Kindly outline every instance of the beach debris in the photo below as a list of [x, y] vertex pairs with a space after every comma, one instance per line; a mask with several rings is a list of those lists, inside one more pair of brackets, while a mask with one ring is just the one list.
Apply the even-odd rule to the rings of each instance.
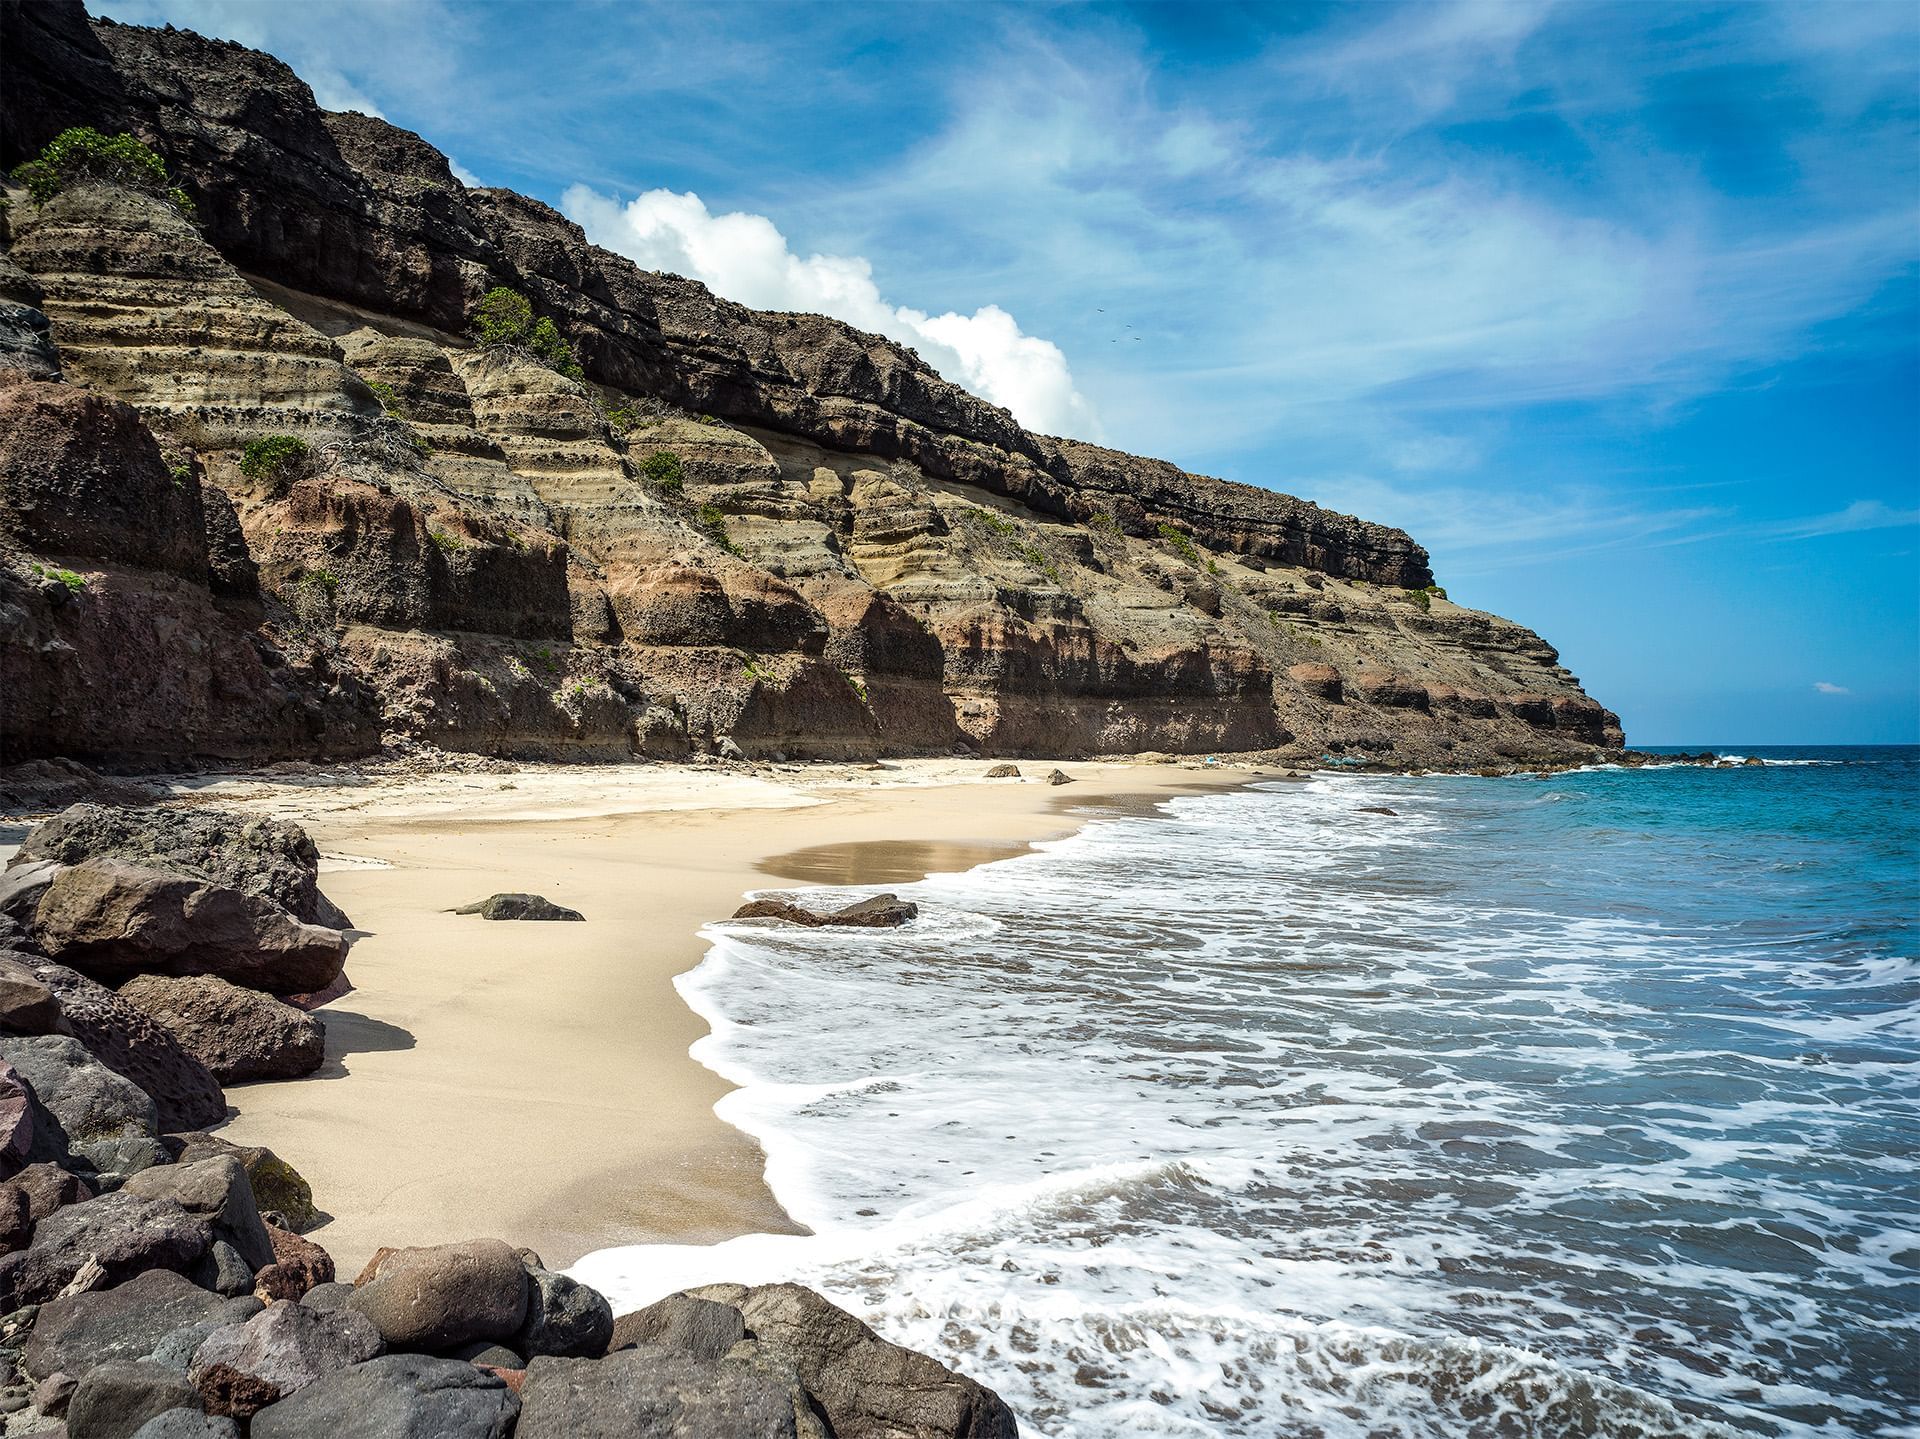
[[987, 779], [1016, 779], [1021, 777], [1021, 773], [1017, 765], [1010, 763], [1001, 763], [988, 768], [983, 777]]
[[139, 974], [120, 988], [119, 996], [165, 1026], [222, 1084], [301, 1076], [315, 1071], [324, 1060], [325, 1026], [319, 1019], [273, 997], [208, 975], [175, 977]]
[[918, 906], [912, 902], [900, 900], [894, 893], [883, 893], [826, 913], [811, 910], [790, 899], [779, 897], [760, 898], [741, 906], [731, 918], [737, 919], [773, 919], [806, 926], [893, 927], [905, 924], [917, 916]]
[[1063, 785], [1073, 782], [1072, 778], [1056, 767], [1045, 778], [1045, 782], [1050, 785]]
[[488, 920], [563, 921], [584, 921], [584, 916], [580, 912], [554, 904], [541, 895], [523, 893], [500, 893], [476, 902], [446, 912], [461, 915], [477, 914]]

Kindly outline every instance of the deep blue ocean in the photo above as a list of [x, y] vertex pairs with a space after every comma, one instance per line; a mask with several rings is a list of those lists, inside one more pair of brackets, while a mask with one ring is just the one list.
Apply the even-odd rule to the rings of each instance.
[[575, 1270], [636, 1299], [707, 1277], [795, 1277], [834, 1293], [888, 1336], [929, 1349], [1001, 1390], [1031, 1434], [1089, 1439], [1129, 1436], [1917, 1436], [1920, 1429], [1920, 761], [1914, 749], [1757, 749], [1765, 767], [1595, 770], [1544, 778], [1326, 776], [1171, 802], [1151, 818], [1117, 812], [1033, 854], [905, 887], [924, 917], [892, 934], [717, 925], [709, 958], [681, 986], [716, 1029], [695, 1053], [740, 1086], [720, 1111], [763, 1141], [775, 1190], [815, 1237], [741, 1240], [711, 1249], [606, 1251]]

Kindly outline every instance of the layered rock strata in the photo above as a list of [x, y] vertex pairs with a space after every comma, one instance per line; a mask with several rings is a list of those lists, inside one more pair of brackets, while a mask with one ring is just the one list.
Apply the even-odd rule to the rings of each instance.
[[[324, 112], [294, 73], [269, 56], [187, 33], [90, 21], [75, 3], [0, 3], [0, 162], [17, 163], [71, 124], [136, 133], [160, 152], [198, 204], [199, 229], [160, 199], [95, 185], [35, 205], [14, 191], [0, 284], [0, 365], [20, 375], [0, 396], [36, 426], [32, 445], [0, 445], [0, 675], [9, 681], [0, 757], [145, 761], [366, 751], [388, 734], [498, 754], [852, 756], [959, 749], [1008, 753], [1271, 750], [1281, 758], [1455, 767], [1575, 761], [1621, 745], [1618, 724], [1525, 628], [1450, 604], [1409, 536], [1267, 490], [1191, 475], [1170, 464], [1028, 432], [894, 343], [818, 316], [759, 313], [590, 245], [577, 227], [535, 200], [462, 185], [432, 146], [377, 119]], [[578, 347], [587, 380], [569, 380], [520, 351], [475, 349], [461, 335], [477, 298], [496, 284], [518, 289]], [[271, 475], [241, 468], [243, 446], [268, 434], [303, 439], [306, 456]], [[152, 656], [116, 713], [110, 655]], [[133, 406], [97, 424], [78, 389]]]

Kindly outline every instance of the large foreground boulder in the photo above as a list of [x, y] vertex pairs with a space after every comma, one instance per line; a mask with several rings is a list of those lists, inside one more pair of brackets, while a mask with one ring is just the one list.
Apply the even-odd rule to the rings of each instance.
[[773, 919], [809, 927], [832, 926], [859, 927], [898, 927], [917, 917], [917, 905], [886, 892], [825, 913], [809, 909], [794, 901], [778, 897], [767, 897], [751, 901], [738, 909], [732, 917], [736, 919]]
[[325, 1027], [318, 1018], [273, 997], [211, 975], [170, 976], [137, 975], [119, 989], [120, 997], [165, 1027], [223, 1084], [303, 1076], [317, 1070], [325, 1058]]
[[607, 1351], [613, 1331], [613, 1315], [609, 1302], [598, 1291], [567, 1276], [529, 1266], [530, 1283], [526, 1318], [521, 1328], [508, 1343], [510, 1348], [524, 1357], [540, 1356], [597, 1358]]
[[806, 1396], [790, 1378], [739, 1362], [699, 1360], [676, 1352], [647, 1349], [621, 1351], [598, 1361], [539, 1357], [529, 1363], [521, 1391], [522, 1412], [515, 1439], [694, 1439], [698, 1436], [725, 1436], [729, 1439], [829, 1439], [831, 1433], [812, 1412]]
[[338, 930], [300, 922], [274, 902], [178, 873], [111, 858], [86, 860], [55, 873], [34, 911], [31, 930], [46, 954], [102, 982], [118, 983], [140, 973], [217, 975], [238, 984], [277, 993], [309, 993], [323, 989], [342, 972], [347, 942]]
[[1011, 1411], [990, 1389], [949, 1369], [931, 1357], [885, 1341], [855, 1317], [802, 1285], [780, 1284], [755, 1287], [716, 1285], [693, 1291], [694, 1296], [737, 1308], [761, 1359], [791, 1365], [806, 1391], [828, 1420], [835, 1439], [893, 1439], [904, 1434], [920, 1439], [1014, 1439], [1018, 1429]]
[[95, 1365], [112, 1360], [138, 1360], [152, 1357], [172, 1333], [197, 1324], [217, 1325], [245, 1320], [262, 1307], [251, 1297], [223, 1298], [193, 1284], [177, 1272], [156, 1269], [139, 1274], [114, 1288], [55, 1299], [42, 1307], [22, 1351], [21, 1365], [28, 1376], [37, 1379], [61, 1372], [81, 1378]]
[[348, 919], [318, 888], [318, 853], [302, 828], [290, 823], [218, 810], [112, 806], [82, 802], [37, 826], [23, 843], [14, 864], [46, 859], [70, 866], [91, 858], [116, 858], [193, 877], [269, 901], [302, 922], [342, 930], [351, 927]]
[[191, 1129], [223, 1122], [228, 1108], [219, 1080], [166, 1026], [114, 991], [66, 966], [31, 956], [25, 960], [33, 975], [59, 998], [64, 1029], [106, 1067], [137, 1085], [153, 1100], [162, 1130]]
[[521, 1404], [502, 1380], [464, 1361], [403, 1353], [383, 1356], [333, 1372], [252, 1416], [251, 1439], [444, 1439], [503, 1439], [511, 1432]]
[[132, 1439], [150, 1420], [167, 1413], [198, 1408], [197, 1394], [184, 1378], [168, 1367], [146, 1362], [118, 1360], [99, 1365], [78, 1382], [67, 1407], [66, 1422], [68, 1439]]
[[198, 1267], [214, 1240], [208, 1223], [171, 1200], [146, 1198], [121, 1191], [62, 1208], [38, 1224], [29, 1248], [0, 1259], [0, 1313], [55, 1299], [85, 1271], [97, 1271], [96, 1287], [108, 1288], [155, 1269], [184, 1274]]
[[370, 1318], [390, 1348], [441, 1354], [476, 1341], [510, 1341], [525, 1321], [531, 1280], [519, 1254], [500, 1240], [482, 1239], [447, 1245], [381, 1251], [367, 1267], [348, 1305]]

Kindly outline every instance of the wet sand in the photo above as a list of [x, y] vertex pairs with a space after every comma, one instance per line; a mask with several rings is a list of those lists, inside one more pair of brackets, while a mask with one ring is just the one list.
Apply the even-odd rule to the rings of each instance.
[[[1067, 764], [1074, 786], [983, 780], [979, 761], [935, 760], [744, 773], [664, 766], [560, 767], [333, 785], [318, 777], [278, 783], [255, 778], [195, 787], [193, 802], [238, 806], [300, 820], [324, 852], [323, 886], [364, 931], [347, 964], [354, 990], [326, 1005], [328, 1061], [317, 1077], [230, 1089], [239, 1116], [223, 1132], [238, 1142], [268, 1144], [303, 1173], [333, 1220], [314, 1233], [349, 1275], [378, 1247], [494, 1234], [537, 1249], [554, 1266], [610, 1245], [657, 1241], [709, 1243], [741, 1233], [794, 1229], [764, 1184], [759, 1147], [712, 1114], [727, 1085], [687, 1055], [706, 1027], [681, 1001], [671, 981], [702, 958], [701, 925], [732, 913], [747, 891], [791, 884], [895, 884], [1005, 856], [1078, 827], [1081, 807], [1149, 805], [1161, 797], [1246, 782], [1249, 770], [1161, 764]], [[494, 923], [445, 911], [501, 890], [531, 890], [584, 913], [586, 923]]]

